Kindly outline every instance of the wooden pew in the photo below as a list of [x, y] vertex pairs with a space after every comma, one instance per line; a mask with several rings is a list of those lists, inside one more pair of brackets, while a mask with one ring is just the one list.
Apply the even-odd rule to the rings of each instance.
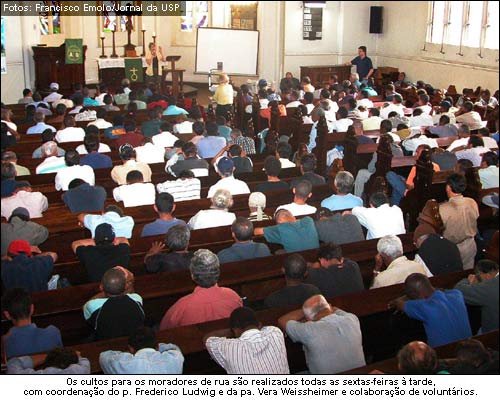
[[[51, 238], [39, 247], [44, 251], [57, 249], [61, 253], [54, 272], [70, 280], [74, 284], [86, 282], [86, 274], [79, 262], [69, 249], [72, 241], [91, 236], [89, 231], [77, 225], [76, 215], [60, 213], [55, 215], [48, 226]], [[209, 205], [208, 198], [189, 202], [178, 202], [177, 217], [186, 221], [200, 209], [207, 209]], [[219, 239], [212, 235], [207, 236], [193, 231], [193, 239], [200, 238], [198, 242], [191, 242], [191, 246], [202, 246], [207, 243], [217, 251], [228, 246], [232, 241], [231, 236], [223, 236]], [[135, 271], [133, 266], [140, 262], [142, 266], [142, 258], [149, 248], [153, 240], [163, 240], [163, 237], [156, 237], [152, 239], [139, 239], [138, 236], [133, 236], [138, 239], [132, 241], [132, 251], [131, 268]], [[136, 207], [133, 216], [137, 226], [136, 233], [141, 230], [145, 223], [151, 222], [157, 217], [151, 206]], [[293, 195], [288, 191], [277, 191], [275, 195], [268, 197], [270, 206], [266, 211], [271, 215], [276, 207], [292, 201]], [[235, 204], [231, 211], [236, 211], [237, 216], [248, 216], [248, 195], [235, 196]], [[318, 206], [321, 201], [328, 196], [331, 191], [325, 184], [313, 197], [309, 203]], [[227, 230], [229, 235], [229, 228], [221, 228], [221, 232]], [[263, 223], [257, 223], [257, 227]], [[185, 205], [184, 212], [182, 206]], [[220, 235], [220, 232], [215, 234]]]
[[[396, 357], [389, 359], [370, 364], [364, 367], [353, 369], [341, 373], [344, 374], [368, 374], [373, 371], [376, 370], [389, 374], [399, 374], [398, 366], [398, 362]], [[499, 351], [499, 331], [497, 330], [484, 334], [475, 336], [471, 338], [482, 342], [485, 347]], [[457, 348], [461, 341], [458, 341], [434, 348], [439, 359], [451, 359], [455, 357]]]
[[[48, 227], [51, 233], [60, 233], [82, 229], [77, 225], [76, 214], [71, 213], [64, 205], [59, 207], [51, 207], [42, 218], [35, 219], [36, 222]], [[179, 218], [187, 220], [194, 215], [200, 210], [207, 209], [211, 206], [210, 200], [206, 198], [201, 199], [181, 202], [177, 203], [175, 215]], [[144, 223], [153, 221], [157, 216], [152, 206], [142, 206], [125, 208], [125, 215], [133, 216], [135, 223]], [[268, 208], [275, 208], [281, 205], [289, 203], [293, 201], [293, 194], [291, 190], [281, 190], [266, 193]], [[318, 204], [324, 199], [332, 194], [331, 188], [326, 185], [322, 185], [314, 188], [309, 204]], [[244, 195], [237, 195], [233, 197], [234, 204], [230, 211], [237, 211], [248, 210], [248, 194]]]
[[[46, 292], [39, 292], [32, 295], [33, 301], [36, 306], [33, 321], [43, 327], [52, 323], [57, 325], [61, 330], [64, 340], [71, 342], [80, 340], [88, 334], [88, 329], [83, 319], [82, 305], [98, 292], [99, 283], [92, 283]], [[233, 288], [249, 304], [258, 304], [267, 296], [285, 285], [282, 269], [283, 262], [288, 255], [284, 254], [240, 262], [229, 263], [222, 265], [219, 285]], [[158, 322], [168, 308], [179, 298], [191, 292], [195, 286], [191, 279], [189, 271], [153, 274], [136, 277], [135, 291], [143, 297], [145, 311], [149, 321]], [[357, 262], [360, 266], [366, 287], [370, 286], [377, 240], [372, 240], [342, 245], [344, 257], [352, 259]], [[405, 253], [409, 255], [415, 250], [412, 239], [411, 234], [401, 235]], [[317, 249], [301, 252], [307, 260], [314, 261], [317, 256]], [[8, 321], [2, 320], [2, 332], [6, 331], [9, 325]]]
[[[384, 288], [328, 299], [332, 304], [346, 311], [356, 314], [360, 320], [363, 337], [363, 346], [365, 357], [369, 360], [380, 360], [392, 355], [404, 344], [412, 340], [426, 340], [421, 323], [410, 319], [403, 315], [395, 315], [387, 307], [388, 302], [401, 294], [403, 290], [403, 285], [394, 285]], [[206, 334], [218, 329], [226, 328], [230, 325], [228, 319], [161, 331], [157, 335], [159, 342], [174, 343], [180, 347], [186, 359], [183, 372], [192, 374], [199, 373], [220, 373], [221, 371], [210, 359], [204, 347], [203, 338]], [[97, 373], [101, 372], [98, 360], [99, 354], [106, 350], [116, 350], [127, 351], [127, 338], [119, 338], [109, 340], [72, 346], [90, 360], [92, 373]], [[305, 370], [306, 368], [301, 344], [293, 344], [290, 340], [286, 339], [288, 359], [292, 373]], [[286, 307], [256, 312], [259, 319], [264, 325], [277, 325], [277, 319], [289, 311], [298, 307]], [[461, 277], [465, 276], [465, 272], [460, 272], [430, 279], [436, 287], [451, 288]], [[379, 334], [390, 329], [390, 334]]]

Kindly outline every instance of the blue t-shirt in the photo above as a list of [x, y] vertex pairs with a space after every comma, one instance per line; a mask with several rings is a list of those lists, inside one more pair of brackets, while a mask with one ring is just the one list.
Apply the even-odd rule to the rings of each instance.
[[6, 179], [1, 181], [1, 196], [2, 198], [6, 197], [10, 197], [13, 193], [15, 188], [16, 183], [15, 179]]
[[124, 126], [122, 125], [118, 125], [116, 126], [112, 126], [104, 130], [104, 134], [105, 138], [111, 139], [118, 138], [122, 135], [125, 134]]
[[142, 232], [141, 237], [160, 235], [166, 234], [173, 226], [177, 225], [181, 225], [185, 226], [187, 224], [183, 220], [179, 220], [175, 218], [171, 220], [167, 220], [157, 219], [153, 222], [145, 225]]
[[9, 334], [5, 336], [5, 349], [7, 358], [44, 352], [48, 352], [57, 347], [63, 347], [63, 345], [60, 332], [58, 328], [52, 325], [45, 328], [39, 328], [33, 323], [29, 325], [20, 327], [12, 327], [9, 332]]
[[186, 110], [175, 105], [171, 105], [167, 107], [163, 113], [163, 115], [165, 115], [169, 116], [183, 114], [187, 115], [190, 113], [186, 111]]
[[313, 221], [311, 217], [305, 217], [294, 223], [284, 223], [269, 227], [264, 228], [264, 235], [266, 240], [270, 243], [277, 243], [282, 245], [286, 252], [294, 252], [317, 248], [319, 247], [319, 241], [318, 234]]
[[244, 243], [235, 243], [230, 247], [219, 252], [217, 255], [221, 264], [231, 262], [240, 261], [258, 258], [266, 257], [272, 255], [267, 245], [260, 243], [256, 243], [251, 241]]
[[212, 158], [216, 156], [222, 148], [226, 147], [226, 141], [223, 137], [213, 136], [207, 136], [200, 140], [197, 145], [198, 149], [198, 153], [201, 158]]
[[351, 209], [358, 206], [362, 207], [363, 203], [362, 199], [350, 193], [344, 196], [333, 195], [325, 199], [321, 202], [321, 206], [329, 209], [332, 211]]
[[218, 133], [220, 137], [224, 137], [228, 143], [229, 142], [231, 141], [231, 131], [232, 131], [230, 127], [224, 125], [220, 125], [219, 127], [218, 125]]
[[365, 91], [369, 94], [367, 95], [371, 97], [375, 96], [378, 96], [378, 93], [371, 87], [368, 86], [364, 88], [363, 87], [362, 91]]
[[106, 190], [100, 186], [92, 186], [85, 182], [79, 186], [65, 192], [62, 197], [63, 201], [68, 207], [72, 213], [90, 212], [103, 210], [107, 195]]
[[422, 321], [427, 335], [427, 343], [432, 347], [440, 346], [452, 342], [469, 338], [472, 334], [465, 302], [462, 293], [458, 290], [452, 290], [444, 291], [436, 290], [432, 296], [427, 299], [412, 300], [405, 302], [405, 313], [410, 317]]
[[373, 69], [373, 65], [371, 59], [368, 57], [362, 58], [358, 56], [351, 60], [351, 64], [356, 66], [357, 68], [357, 73], [358, 73], [361, 80], [365, 79], [369, 73], [370, 69]]
[[54, 263], [52, 256], [37, 256], [29, 257], [22, 253], [9, 260], [2, 260], [1, 267], [1, 280], [6, 289], [13, 288], [24, 288], [27, 292], [48, 291], [48, 281], [53, 271]]
[[112, 161], [110, 157], [104, 154], [95, 152], [85, 155], [80, 161], [80, 165], [86, 165], [90, 166], [94, 169], [107, 168], [112, 168]]
[[85, 97], [87, 98], [84, 98], [83, 105], [86, 106], [94, 106], [96, 107], [100, 105], [100, 103], [98, 101], [93, 99], [89, 97]]

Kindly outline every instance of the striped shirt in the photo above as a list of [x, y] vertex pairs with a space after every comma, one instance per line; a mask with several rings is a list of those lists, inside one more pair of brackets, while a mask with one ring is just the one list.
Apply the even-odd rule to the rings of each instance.
[[256, 154], [255, 143], [255, 142], [252, 138], [241, 136], [239, 136], [234, 139], [233, 143], [241, 146], [246, 153], [247, 155]]
[[187, 201], [191, 200], [200, 199], [201, 181], [197, 178], [192, 178], [190, 179], [185, 179], [169, 180], [164, 182], [157, 185], [157, 191], [160, 193], [167, 192], [171, 194], [174, 198], [175, 202], [183, 201]]
[[213, 337], [208, 338], [206, 345], [208, 351], [213, 359], [230, 374], [290, 374], [287, 358], [284, 336], [281, 330], [276, 327], [271, 326], [260, 329], [249, 329], [236, 339]]

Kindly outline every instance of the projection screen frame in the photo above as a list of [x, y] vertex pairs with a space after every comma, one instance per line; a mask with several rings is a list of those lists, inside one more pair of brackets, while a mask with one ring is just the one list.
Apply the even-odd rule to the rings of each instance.
[[260, 30], [242, 29], [221, 28], [217, 27], [204, 27], [197, 29], [196, 47], [195, 56], [195, 68], [194, 75], [205, 75], [210, 74], [210, 71], [197, 71], [198, 53], [198, 43], [199, 37], [198, 37], [200, 29], [208, 29], [234, 31], [246, 31], [257, 32], [257, 48], [256, 67], [255, 74], [234, 73], [227, 71], [227, 73], [234, 76], [245, 76], [258, 77], [259, 64], [260, 36]]

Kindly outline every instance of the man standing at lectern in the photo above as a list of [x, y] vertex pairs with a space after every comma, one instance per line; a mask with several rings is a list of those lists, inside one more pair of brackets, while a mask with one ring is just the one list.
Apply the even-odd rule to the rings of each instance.
[[369, 78], [373, 75], [374, 71], [372, 60], [366, 55], [367, 51], [366, 46], [360, 46], [358, 49], [358, 56], [346, 64], [347, 65], [355, 65], [357, 68], [357, 72], [362, 83], [366, 84]]
[[146, 84], [153, 83], [158, 83], [160, 74], [160, 63], [166, 61], [163, 51], [161, 46], [157, 46], [156, 43], [150, 42], [148, 48], [149, 46], [149, 53], [146, 58], [147, 67], [146, 72]]

